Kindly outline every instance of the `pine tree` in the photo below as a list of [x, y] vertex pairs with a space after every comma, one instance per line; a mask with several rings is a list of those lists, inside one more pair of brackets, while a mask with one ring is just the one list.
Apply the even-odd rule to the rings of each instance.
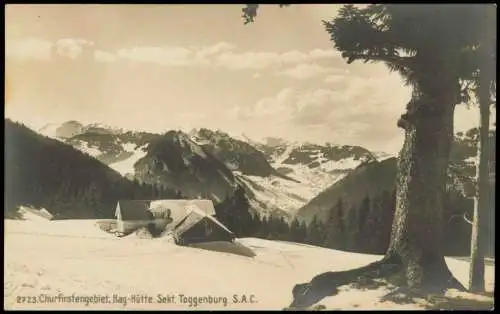
[[348, 210], [344, 213], [345, 229], [344, 228], [345, 240], [345, 244], [344, 249], [349, 250], [355, 250], [357, 243], [358, 232], [357, 213], [358, 207], [351, 205]]
[[326, 221], [325, 226], [325, 243], [326, 247], [331, 248], [336, 248], [339, 240], [339, 234], [338, 215], [337, 213], [341, 204], [341, 199], [339, 202], [329, 210]]
[[266, 215], [264, 215], [261, 219], [260, 225], [261, 227], [259, 231], [260, 238], [267, 239], [269, 238], [269, 217]]
[[259, 232], [261, 228], [261, 220], [258, 214], [256, 212], [253, 216], [252, 214], [251, 226], [249, 234], [249, 236], [256, 237], [259, 235]]
[[314, 216], [312, 221], [311, 222], [308, 226], [307, 231], [308, 231], [307, 240], [308, 243], [317, 246], [323, 246], [325, 237], [324, 234], [324, 230], [323, 225], [319, 219], [315, 216]]
[[289, 230], [289, 239], [294, 242], [298, 242], [303, 241], [300, 234], [301, 230], [300, 231], [301, 226], [300, 223], [296, 217], [292, 220]]
[[[380, 222], [383, 220], [382, 216], [385, 209], [383, 208], [382, 199], [380, 195], [376, 195], [370, 202], [370, 207], [368, 212], [362, 229], [360, 233], [361, 238], [360, 245], [363, 252], [370, 253], [384, 253], [377, 251], [377, 247], [380, 247], [381, 237], [381, 226]], [[385, 222], [388, 223], [393, 222], [390, 219], [390, 222]], [[365, 206], [367, 205], [365, 202]]]
[[[368, 196], [365, 196], [360, 205], [358, 211], [357, 228], [354, 233], [355, 243], [355, 247], [352, 249], [359, 250], [363, 250], [364, 247], [370, 246], [371, 242], [376, 241], [374, 232], [375, 232], [376, 226], [373, 225], [373, 219], [372, 208], [374, 206], [374, 202], [372, 202]], [[370, 219], [372, 221], [366, 221]]]
[[335, 217], [333, 231], [334, 231], [333, 248], [341, 249], [345, 249], [347, 245], [347, 229], [345, 223], [345, 213], [343, 200], [340, 198], [337, 202], [333, 213]]
[[231, 200], [231, 196], [227, 196], [223, 201], [218, 204], [215, 205], [215, 210], [217, 219], [231, 230], [232, 230], [233, 225], [229, 215], [229, 209]]
[[245, 191], [241, 186], [238, 186], [234, 193], [232, 201], [232, 208], [231, 213], [234, 217], [233, 224], [233, 229], [238, 231], [236, 232], [243, 236], [247, 235], [251, 233], [249, 226], [251, 225], [252, 217], [250, 210], [250, 205], [246, 196]]
[[361, 230], [363, 227], [368, 216], [370, 212], [370, 198], [367, 196], [365, 196], [360, 206], [359, 213], [358, 226], [358, 230]]
[[301, 223], [300, 221], [300, 225], [299, 242], [302, 243], [307, 243], [307, 225], [303, 220]]
[[289, 226], [284, 217], [280, 217], [278, 223], [279, 221], [279, 235], [278, 239], [281, 240], [285, 241], [289, 240], [288, 235], [290, 231]]
[[102, 202], [100, 202], [101, 197], [99, 190], [96, 183], [95, 182], [91, 182], [86, 192], [86, 202], [90, 208], [94, 211], [97, 218], [104, 218], [106, 214]]

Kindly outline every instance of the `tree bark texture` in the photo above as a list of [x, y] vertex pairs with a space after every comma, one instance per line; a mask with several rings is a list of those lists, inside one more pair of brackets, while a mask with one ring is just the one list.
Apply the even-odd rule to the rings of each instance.
[[471, 245], [471, 257], [469, 279], [469, 289], [473, 292], [485, 291], [485, 284], [484, 275], [485, 269], [484, 256], [485, 250], [484, 246], [486, 242], [487, 235], [485, 231], [487, 228], [489, 208], [489, 190], [488, 174], [489, 154], [489, 120], [490, 116], [489, 105], [490, 100], [489, 93], [489, 82], [481, 74], [479, 89], [479, 105], [480, 116], [479, 135], [477, 159], [476, 172], [476, 191], [474, 199], [474, 216], [472, 228]]
[[459, 282], [453, 277], [446, 264], [442, 247], [443, 229], [443, 202], [446, 191], [446, 181], [450, 147], [453, 136], [453, 123], [455, 102], [444, 87], [441, 93], [423, 93], [416, 87], [412, 99], [408, 105], [406, 114], [402, 116], [397, 125], [405, 129], [405, 137], [404, 144], [399, 156], [398, 165], [396, 204], [396, 210], [392, 228], [391, 241], [385, 259], [400, 262], [406, 273], [407, 283], [410, 288], [434, 291], [452, 287], [463, 288]]
[[488, 229], [489, 211], [489, 149], [490, 95], [490, 83], [496, 80], [496, 69], [495, 65], [496, 47], [496, 29], [494, 26], [496, 23], [496, 12], [492, 10], [488, 10], [482, 20], [482, 30], [480, 44], [480, 63], [477, 94], [478, 98], [480, 115], [479, 134], [476, 171], [476, 191], [474, 199], [474, 216], [472, 228], [471, 245], [471, 255], [469, 279], [469, 289], [473, 292], [485, 291], [485, 281], [484, 277], [485, 267], [484, 260], [486, 239], [490, 236], [484, 232]]

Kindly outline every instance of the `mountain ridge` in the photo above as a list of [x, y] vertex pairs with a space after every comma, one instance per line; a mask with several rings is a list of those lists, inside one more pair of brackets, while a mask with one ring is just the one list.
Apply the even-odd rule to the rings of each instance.
[[172, 198], [176, 198], [175, 190], [157, 189], [151, 186], [142, 186], [137, 183], [126, 179], [116, 171], [89, 155], [69, 145], [57, 140], [41, 135], [21, 124], [5, 119], [5, 186], [5, 197], [4, 216], [16, 216], [17, 206], [26, 205], [48, 208], [57, 219], [92, 218], [113, 218], [116, 203], [119, 199], [150, 198], [155, 195]]
[[[236, 137], [219, 130], [214, 131], [204, 128], [190, 130], [189, 134], [178, 130], [172, 130], [185, 139], [174, 145], [167, 145], [175, 154], [182, 151], [181, 142], [191, 141], [190, 145], [197, 145], [206, 154], [216, 157], [224, 166], [212, 159], [214, 167], [219, 169], [228, 178], [221, 180], [220, 175], [215, 175], [218, 179], [215, 201], [220, 201], [223, 193], [231, 193], [229, 186], [236, 184], [242, 185], [246, 190], [253, 208], [260, 213], [290, 216], [297, 209], [325, 187], [334, 182], [365, 161], [374, 160], [375, 156], [365, 149], [354, 146], [328, 144], [324, 146], [307, 143], [292, 143], [279, 139], [273, 139], [279, 145], [267, 145], [251, 140], [246, 137]], [[88, 126], [69, 121], [70, 127], [78, 126], [76, 131], [70, 128], [69, 133], [71, 137], [59, 137], [60, 140], [88, 153], [128, 178], [156, 184], [163, 180], [168, 181], [166, 186], [172, 186], [179, 183], [179, 179], [165, 179], [166, 174], [156, 175], [170, 167], [154, 168], [153, 164], [158, 162], [147, 148], [152, 142], [159, 141], [170, 131], [160, 134], [144, 132], [127, 131], [113, 127], [109, 132], [95, 131], [94, 124]], [[183, 193], [192, 197], [204, 197], [213, 193], [199, 185], [197, 189], [185, 187]], [[155, 169], [156, 174], [149, 173], [147, 169]], [[186, 152], [185, 158], [189, 159], [190, 153]], [[227, 180], [232, 183], [228, 185], [222, 182]], [[137, 174], [137, 164], [141, 168]], [[47, 134], [56, 137], [58, 134]], [[149, 167], [143, 166], [149, 162]], [[200, 193], [194, 193], [196, 189]]]

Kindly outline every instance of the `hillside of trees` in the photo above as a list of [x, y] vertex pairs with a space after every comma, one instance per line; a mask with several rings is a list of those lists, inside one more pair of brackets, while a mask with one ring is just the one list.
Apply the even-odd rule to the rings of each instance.
[[351, 205], [358, 206], [364, 196], [373, 197], [382, 194], [384, 190], [391, 190], [395, 189], [397, 168], [397, 158], [389, 158], [382, 161], [373, 161], [361, 165], [347, 175], [330, 186], [317, 195], [301, 208], [297, 212], [299, 219], [306, 221], [309, 225], [315, 217], [323, 222], [327, 221], [331, 207], [341, 198], [349, 208]]
[[[241, 186], [234, 194], [216, 206], [217, 218], [239, 237], [255, 237], [273, 240], [290, 241], [334, 249], [371, 254], [384, 254], [388, 247], [395, 208], [395, 190], [386, 190], [379, 194], [371, 197], [367, 195], [360, 197], [359, 206], [351, 206], [341, 198], [332, 204], [325, 221], [315, 216], [309, 224], [296, 218], [289, 223], [282, 217], [261, 217], [251, 214], [250, 207]], [[470, 248], [471, 227], [463, 218], [463, 212], [472, 213], [473, 207], [473, 201], [457, 193], [450, 193], [445, 201], [446, 217], [443, 229], [445, 233], [445, 248], [446, 254], [459, 256], [468, 255]], [[494, 244], [492, 241], [488, 243], [489, 255], [494, 255]]]
[[5, 119], [5, 192], [4, 217], [9, 218], [16, 218], [17, 208], [21, 205], [29, 205], [39, 208], [45, 208], [54, 215], [56, 219], [82, 219], [113, 218], [116, 202], [120, 199], [148, 199], [179, 198], [183, 196], [178, 193], [158, 186], [141, 184], [124, 179], [121, 175], [92, 157], [56, 140], [42, 136], [22, 125]]

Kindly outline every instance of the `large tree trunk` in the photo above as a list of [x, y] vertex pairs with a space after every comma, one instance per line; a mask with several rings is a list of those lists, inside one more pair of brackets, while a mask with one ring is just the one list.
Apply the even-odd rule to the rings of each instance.
[[385, 259], [401, 263], [406, 273], [407, 282], [410, 288], [419, 290], [434, 291], [441, 291], [447, 288], [461, 286], [451, 274], [446, 264], [442, 247], [443, 213], [443, 202], [446, 191], [447, 170], [451, 143], [453, 136], [454, 100], [450, 98], [451, 93], [442, 92], [438, 97], [429, 98], [429, 94], [419, 93], [415, 91], [406, 112], [397, 124], [405, 130], [405, 141], [399, 157], [398, 164], [396, 207], [391, 236], [391, 241]]
[[445, 79], [438, 79], [430, 82], [439, 82], [426, 89], [426, 93], [415, 92], [405, 114], [397, 124], [405, 130], [405, 141], [399, 157], [396, 199], [396, 210], [393, 222], [390, 245], [383, 259], [362, 267], [345, 271], [323, 273], [314, 277], [310, 282], [296, 285], [292, 291], [293, 299], [290, 308], [305, 308], [328, 296], [338, 294], [338, 287], [364, 279], [389, 278], [395, 274], [404, 271], [410, 291], [405, 289], [397, 291], [415, 292], [420, 296], [428, 292], [443, 292], [450, 287], [465, 291], [463, 285], [454, 278], [446, 264], [442, 247], [443, 213], [443, 203], [445, 195], [450, 146], [453, 139], [453, 128], [454, 108], [457, 101], [457, 85], [444, 84]]
[[496, 29], [494, 26], [496, 23], [496, 13], [491, 7], [486, 10], [482, 23], [480, 47], [480, 65], [478, 91], [479, 110], [480, 114], [479, 135], [476, 171], [476, 191], [474, 199], [474, 215], [471, 240], [471, 254], [469, 284], [469, 289], [474, 292], [484, 291], [485, 287], [484, 272], [485, 272], [484, 257], [485, 252], [484, 247], [487, 235], [485, 233], [487, 226], [489, 206], [489, 144], [490, 94], [490, 83], [496, 79], [495, 69], [496, 51]]
[[489, 82], [485, 75], [481, 75], [479, 87], [479, 103], [480, 119], [478, 149], [478, 163], [476, 166], [476, 193], [474, 199], [474, 216], [472, 228], [471, 245], [471, 255], [469, 285], [469, 289], [473, 292], [485, 291], [485, 285], [484, 274], [485, 270], [484, 257], [485, 232], [488, 212], [489, 184], [488, 180], [489, 148], [489, 115], [490, 117], [489, 104], [490, 100], [489, 93]]

